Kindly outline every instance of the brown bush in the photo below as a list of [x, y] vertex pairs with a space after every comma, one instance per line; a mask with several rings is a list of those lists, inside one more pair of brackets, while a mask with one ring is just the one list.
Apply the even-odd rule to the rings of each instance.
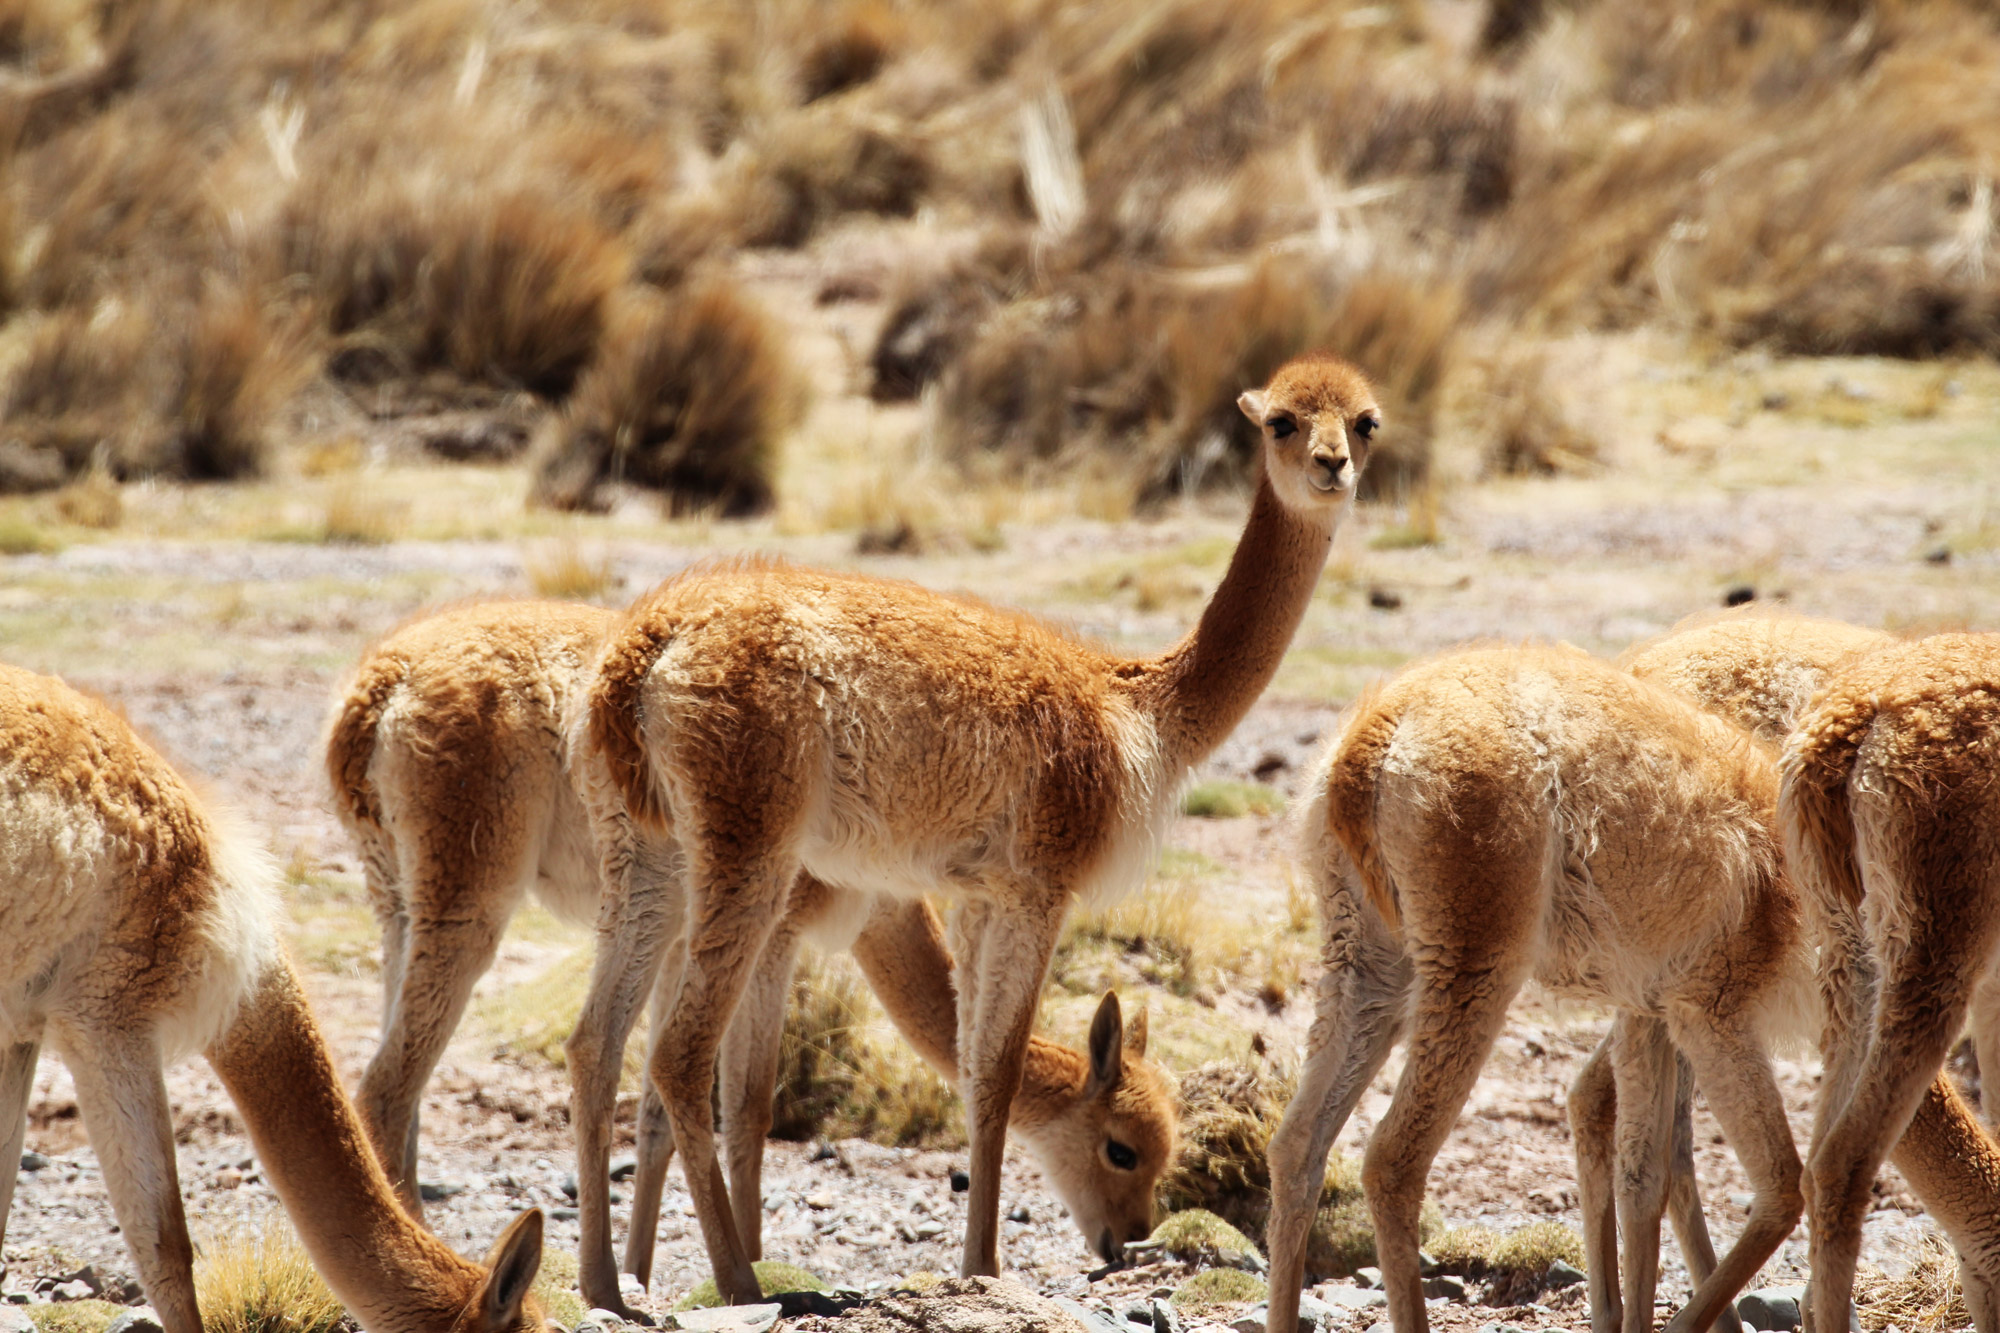
[[1270, 261], [1244, 274], [1193, 280], [1134, 269], [1076, 275], [1054, 291], [993, 314], [945, 380], [940, 407], [960, 456], [997, 455], [1017, 471], [1064, 463], [1083, 450], [1104, 450], [1121, 460], [1141, 498], [1246, 481], [1257, 459], [1258, 435], [1234, 405], [1241, 390], [1264, 383], [1287, 358], [1321, 348], [1348, 357], [1375, 378], [1389, 427], [1364, 479], [1367, 494], [1412, 484], [1427, 468], [1434, 417], [1452, 359], [1459, 304], [1455, 288], [1378, 274], [1343, 281], [1304, 261]]
[[799, 58], [798, 75], [802, 102], [810, 103], [873, 80], [888, 61], [902, 33], [896, 12], [880, 0], [866, 0], [858, 4], [843, 6], [839, 12], [809, 25], [807, 42]]
[[726, 516], [749, 514], [769, 507], [774, 496], [772, 472], [777, 439], [796, 419], [800, 404], [798, 384], [774, 326], [733, 285], [719, 278], [699, 278], [669, 295], [628, 293], [600, 351], [565, 408], [537, 444], [535, 502], [563, 509], [595, 509], [605, 504], [607, 484], [625, 482], [665, 491], [675, 511], [713, 506]]
[[997, 305], [1025, 291], [1031, 259], [1029, 238], [1017, 228], [990, 232], [974, 250], [906, 281], [891, 297], [890, 308], [870, 355], [870, 396], [880, 403], [912, 399], [968, 346], [981, 320]]
[[850, 115], [808, 110], [782, 119], [756, 143], [733, 190], [737, 240], [744, 244], [795, 247], [803, 244], [830, 219], [843, 212], [868, 212], [892, 216], [911, 215], [929, 180], [931, 169], [928, 153], [916, 135]]

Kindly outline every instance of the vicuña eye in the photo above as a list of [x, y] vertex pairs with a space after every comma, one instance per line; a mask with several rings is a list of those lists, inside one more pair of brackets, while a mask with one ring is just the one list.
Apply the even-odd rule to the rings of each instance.
[[1364, 439], [1368, 439], [1379, 427], [1379, 422], [1375, 417], [1364, 416], [1357, 421], [1355, 428], [1357, 433]]
[[1131, 1147], [1117, 1140], [1106, 1140], [1106, 1154], [1112, 1165], [1118, 1169], [1128, 1171], [1136, 1169], [1139, 1161], [1137, 1152]]
[[1270, 420], [1266, 423], [1275, 438], [1284, 439], [1294, 434], [1297, 428], [1294, 422], [1287, 418], [1278, 417]]

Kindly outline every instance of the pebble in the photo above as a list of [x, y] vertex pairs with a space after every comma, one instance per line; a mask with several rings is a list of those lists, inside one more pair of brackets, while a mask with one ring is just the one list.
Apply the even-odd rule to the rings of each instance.
[[954, 1193], [963, 1193], [969, 1191], [970, 1185], [970, 1178], [968, 1173], [961, 1169], [953, 1169], [950, 1173], [950, 1187]]
[[12, 1297], [17, 1293], [8, 1293], [9, 1303], [0, 1306], [0, 1333], [36, 1333], [36, 1326], [19, 1304], [12, 1303]]
[[465, 1192], [467, 1188], [466, 1184], [428, 1181], [419, 1181], [419, 1195], [424, 1202], [439, 1202]]
[[92, 1298], [98, 1293], [86, 1282], [72, 1280], [56, 1284], [49, 1293], [52, 1301], [78, 1301]]
[[1745, 1293], [1737, 1302], [1737, 1311], [1745, 1326], [1768, 1333], [1787, 1333], [1801, 1325], [1800, 1304], [1804, 1294], [1803, 1286], [1774, 1286]]
[[1560, 1258], [1551, 1263], [1545, 1274], [1544, 1282], [1547, 1289], [1553, 1290], [1565, 1288], [1586, 1281], [1586, 1273]]
[[817, 1211], [824, 1211], [831, 1210], [834, 1206], [835, 1201], [832, 1194], [822, 1192], [807, 1195], [805, 1201], [808, 1207]]
[[578, 1323], [575, 1333], [617, 1333], [627, 1326], [626, 1321], [615, 1312], [600, 1307], [589, 1310]]
[[151, 1307], [142, 1305], [123, 1311], [105, 1328], [105, 1333], [166, 1333], [157, 1313]]
[[1303, 1292], [1299, 1304], [1299, 1319], [1301, 1328], [1317, 1330], [1321, 1333], [1329, 1333], [1340, 1317], [1332, 1307]]
[[1126, 1307], [1124, 1311], [1124, 1317], [1127, 1322], [1150, 1326], [1153, 1320], [1151, 1302], [1136, 1302]]
[[578, 1197], [578, 1183], [576, 1175], [572, 1172], [565, 1175], [560, 1186], [562, 1192], [568, 1199], [575, 1201]]
[[1368, 601], [1371, 608], [1382, 610], [1399, 610], [1404, 603], [1401, 595], [1389, 589], [1374, 586], [1368, 593]]
[[1107, 1314], [1067, 1297], [1051, 1297], [1055, 1304], [1077, 1319], [1089, 1333], [1130, 1333], [1121, 1322], [1113, 1319]]
[[1268, 1321], [1268, 1306], [1260, 1305], [1234, 1320], [1227, 1326], [1235, 1333], [1266, 1333]]
[[928, 1240], [943, 1234], [945, 1230], [944, 1224], [934, 1219], [928, 1219], [917, 1224], [913, 1229], [915, 1236], [920, 1240]]
[[613, 1182], [622, 1182], [635, 1175], [637, 1167], [637, 1159], [633, 1156], [625, 1156], [613, 1159], [610, 1166], [609, 1177]]
[[1319, 1297], [1330, 1305], [1345, 1309], [1364, 1309], [1387, 1306], [1386, 1293], [1374, 1290], [1335, 1286], [1319, 1288]]
[[549, 1217], [554, 1221], [576, 1221], [579, 1216], [579, 1210], [574, 1207], [554, 1207], [549, 1210]]
[[1364, 1266], [1356, 1269], [1354, 1279], [1357, 1284], [1366, 1289], [1379, 1289], [1383, 1286], [1382, 1275], [1379, 1268], [1371, 1266]]
[[1168, 1299], [1161, 1298], [1156, 1295], [1150, 1302], [1152, 1333], [1182, 1333], [1183, 1328], [1179, 1312]]
[[50, 1165], [50, 1159], [41, 1153], [29, 1151], [22, 1154], [20, 1160], [20, 1170], [29, 1172], [38, 1171]]
[[1394, 1333], [1393, 1325], [1385, 1321], [1371, 1324], [1365, 1333]]
[[1018, 1205], [1008, 1213], [1008, 1220], [1026, 1225], [1032, 1221], [1032, 1216], [1027, 1206], [1023, 1205]]
[[681, 1311], [671, 1316], [677, 1328], [698, 1333], [756, 1333], [773, 1328], [781, 1314], [782, 1308], [777, 1302]]

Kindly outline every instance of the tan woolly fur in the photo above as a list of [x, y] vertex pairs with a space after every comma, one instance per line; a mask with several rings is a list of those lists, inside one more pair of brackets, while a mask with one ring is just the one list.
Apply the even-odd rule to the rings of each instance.
[[1651, 1330], [1661, 1216], [1670, 1199], [1667, 1167], [1678, 1091], [1674, 1047], [1686, 1053], [1757, 1192], [1745, 1230], [1667, 1327], [1673, 1333], [1707, 1329], [1790, 1231], [1801, 1209], [1800, 1168], [1765, 1049], [1811, 1016], [1811, 975], [1801, 909], [1781, 866], [1773, 757], [1746, 733], [1683, 699], [1571, 648], [1530, 646], [1464, 650], [1408, 668], [1354, 707], [1327, 752], [1303, 818], [1303, 854], [1319, 883], [1325, 968], [1299, 1089], [1271, 1146], [1271, 1330], [1293, 1333], [1317, 1184], [1334, 1137], [1399, 1037], [1410, 1045], [1396, 1095], [1369, 1143], [1362, 1169], [1392, 1321], [1399, 1333], [1427, 1329], [1415, 1231], [1427, 1172], [1481, 1068], [1513, 996], [1525, 982], [1616, 1008], [1611, 1057], [1616, 1092], [1609, 1165], [1579, 1171], [1586, 1220], [1615, 1212], [1624, 1254], [1622, 1286], [1593, 1283], [1593, 1328], [1639, 1333]]
[[[768, 563], [704, 569], [669, 581], [638, 601], [604, 646], [575, 735], [579, 787], [598, 833], [608, 889], [630, 917], [661, 914], [684, 926], [682, 980], [649, 1065], [679, 1146], [718, 1287], [732, 1303], [758, 1299], [758, 1288], [714, 1151], [710, 1099], [717, 1042], [754, 978], [800, 868], [839, 888], [947, 896], [957, 984], [958, 1067], [971, 1142], [971, 1186], [962, 1273], [997, 1273], [1001, 1151], [1038, 996], [1064, 916], [1074, 902], [1121, 893], [1142, 877], [1184, 775], [1231, 731], [1270, 680], [1307, 605], [1381, 418], [1369, 381], [1346, 362], [1315, 356], [1290, 363], [1238, 404], [1262, 428], [1262, 472], [1241, 543], [1221, 584], [1190, 635], [1156, 658], [1123, 658], [1012, 612], [898, 583]], [[587, 1011], [625, 1018], [649, 962], [619, 959], [614, 912], [607, 907]], [[593, 1015], [568, 1051], [579, 1089], [613, 1058]], [[1107, 1256], [1144, 1234], [1137, 1218], [1094, 1239]]]
[[[1820, 934], [1820, 981], [1827, 1011], [1822, 1046], [1826, 1062], [1808, 1161], [1811, 1205], [1811, 1327], [1844, 1324], [1875, 1174], [1890, 1155], [1953, 1241], [1968, 1306], [1981, 1333], [2000, 1328], [2000, 1149], [1980, 1130], [1940, 1069], [1971, 1008], [1991, 1004], [2000, 957], [2000, 634], [1945, 634], [1876, 651], [1837, 671], [1785, 744], [1781, 809], [1791, 867]], [[1985, 1058], [1999, 1016], [1988, 1007], [1977, 1015]]]
[[[339, 1298], [370, 1333], [529, 1333], [543, 1321], [528, 1291], [541, 1260], [541, 1213], [523, 1213], [480, 1267], [454, 1253], [402, 1212], [347, 1098], [272, 922], [275, 866], [235, 822], [207, 803], [112, 710], [51, 678], [0, 665], [0, 880], [11, 964], [0, 965], [0, 1114], [7, 1116], [3, 1161], [19, 1156], [39, 1046], [48, 1038], [71, 1070], [80, 1109], [145, 1290], [169, 1333], [200, 1333], [191, 1247], [180, 1197], [162, 1058], [183, 1047], [203, 1047], [241, 1114], [261, 1163], [316, 1266]], [[0, 1228], [12, 1199], [14, 1173], [0, 1185]]]
[[[590, 828], [570, 786], [562, 730], [585, 668], [613, 614], [595, 607], [550, 602], [502, 601], [450, 608], [410, 622], [369, 649], [336, 700], [324, 754], [338, 814], [359, 846], [384, 939], [384, 1039], [361, 1084], [362, 1115], [407, 1208], [417, 1216], [418, 1107], [424, 1086], [510, 919], [530, 891], [557, 916], [575, 923], [595, 922], [602, 895]], [[769, 1129], [781, 1023], [798, 940], [851, 949], [894, 1022], [926, 1060], [955, 1079], [957, 1038], [952, 963], [936, 913], [922, 899], [877, 900], [803, 879], [794, 891], [780, 933], [790, 943], [782, 960], [770, 955], [752, 999], [740, 1007], [722, 1051], [724, 1127], [733, 1193], [752, 1202], [738, 1223], [757, 1258], [762, 1148]], [[1012, 1122], [1090, 1242], [1108, 1226], [1123, 1234], [1149, 1224], [1153, 1187], [1174, 1153], [1177, 1109], [1172, 1081], [1145, 1056], [1145, 1016], [1121, 1026], [1115, 998], [1105, 998], [1119, 1040], [1085, 1054], [1039, 1037], [1032, 1039]], [[611, 1101], [577, 1127], [586, 1298], [606, 1309], [618, 1301], [607, 1189]], [[650, 1276], [660, 1194], [674, 1144], [659, 1097], [649, 1089], [642, 1104], [627, 1272]], [[653, 939], [622, 938], [663, 960], [654, 991], [671, 997], [681, 978], [655, 922]], [[1130, 1167], [1110, 1167], [1106, 1154], [1130, 1150]]]

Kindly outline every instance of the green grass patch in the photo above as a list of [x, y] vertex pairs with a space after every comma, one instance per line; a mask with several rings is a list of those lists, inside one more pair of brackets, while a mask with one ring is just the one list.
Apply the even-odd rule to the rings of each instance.
[[1213, 1262], [1223, 1255], [1256, 1255], [1256, 1245], [1239, 1230], [1213, 1213], [1203, 1209], [1188, 1209], [1168, 1216], [1156, 1228], [1150, 1239], [1161, 1244], [1166, 1253], [1177, 1259], [1189, 1262]]
[[1262, 1302], [1268, 1298], [1268, 1285], [1265, 1280], [1251, 1273], [1232, 1268], [1213, 1268], [1197, 1273], [1175, 1291], [1170, 1299], [1176, 1307], [1186, 1310], [1197, 1310], [1228, 1303]]
[[[824, 1292], [830, 1289], [824, 1281], [805, 1269], [778, 1261], [756, 1261], [752, 1266], [760, 1288], [765, 1297], [793, 1291]], [[697, 1285], [673, 1307], [676, 1311], [721, 1307], [724, 1303], [714, 1278], [709, 1278]]]
[[1284, 794], [1262, 783], [1227, 780], [1214, 780], [1194, 785], [1184, 795], [1181, 808], [1184, 815], [1201, 818], [1238, 818], [1246, 815], [1273, 816], [1283, 812], [1285, 805]]
[[100, 1333], [127, 1307], [101, 1300], [87, 1299], [83, 1300], [27, 1306], [24, 1311], [38, 1333]]
[[0, 516], [0, 555], [11, 556], [54, 553], [62, 549], [62, 543], [29, 517], [18, 514]]
[[588, 1311], [578, 1291], [579, 1265], [575, 1252], [545, 1245], [540, 1269], [533, 1290], [535, 1296], [540, 1302], [547, 1318], [573, 1330]]

